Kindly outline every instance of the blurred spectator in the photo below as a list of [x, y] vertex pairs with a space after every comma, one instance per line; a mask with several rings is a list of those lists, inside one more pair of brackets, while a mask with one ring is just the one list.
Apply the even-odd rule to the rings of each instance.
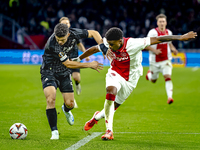
[[[102, 36], [104, 36], [105, 32], [111, 27], [115, 26], [120, 28], [124, 31], [124, 36], [138, 37], [142, 37], [146, 36], [146, 31], [150, 30], [156, 26], [155, 16], [161, 13], [167, 14], [168, 18], [168, 28], [175, 34], [182, 34], [191, 30], [197, 31], [199, 34], [200, 30], [200, 0], [164, 0], [160, 1], [156, 0], [123, 0], [119, 1], [113, 0], [97, 0], [93, 1], [87, 0], [56, 0], [58, 1], [50, 0], [10, 0], [1, 2], [0, 8], [0, 12], [16, 20], [20, 25], [20, 26], [25, 27], [26, 32], [30, 35], [35, 35], [42, 34], [47, 37], [53, 32], [54, 26], [58, 23], [58, 19], [63, 16], [67, 16], [70, 20], [72, 27], [78, 28], [95, 29], [99, 31]], [[200, 48], [199, 36], [195, 41], [187, 42], [188, 43], [180, 42], [175, 42], [175, 46], [178, 48]], [[86, 42], [86, 47], [91, 46], [92, 42]]]

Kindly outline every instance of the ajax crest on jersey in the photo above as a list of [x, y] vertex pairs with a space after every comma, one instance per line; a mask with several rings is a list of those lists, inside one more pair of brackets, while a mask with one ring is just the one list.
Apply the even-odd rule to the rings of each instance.
[[9, 130], [9, 133], [12, 139], [25, 139], [28, 133], [28, 131], [25, 125], [21, 123], [16, 123], [12, 125]]

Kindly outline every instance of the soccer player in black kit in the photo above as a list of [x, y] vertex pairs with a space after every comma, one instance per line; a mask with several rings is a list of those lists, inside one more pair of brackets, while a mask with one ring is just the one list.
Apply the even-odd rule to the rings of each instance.
[[98, 63], [97, 61], [93, 61], [89, 63], [82, 63], [74, 61], [70, 61], [69, 58], [70, 52], [76, 44], [79, 39], [93, 37], [98, 44], [102, 43], [102, 39], [100, 34], [96, 31], [92, 30], [81, 29], [71, 28], [69, 29], [67, 25], [59, 23], [54, 27], [54, 33], [50, 37], [45, 45], [45, 49], [43, 57], [43, 62], [41, 68], [40, 67], [41, 78], [44, 94], [46, 98], [47, 105], [46, 109], [46, 113], [48, 120], [52, 133], [51, 139], [59, 139], [59, 133], [57, 127], [57, 114], [55, 106], [56, 94], [57, 87], [59, 88], [62, 94], [64, 100], [64, 104], [62, 105], [62, 109], [64, 113], [69, 124], [72, 125], [74, 124], [74, 118], [70, 110], [74, 109], [74, 95], [70, 72], [69, 68], [91, 68], [97, 70], [99, 73], [99, 69], [102, 70], [103, 68], [102, 64]]

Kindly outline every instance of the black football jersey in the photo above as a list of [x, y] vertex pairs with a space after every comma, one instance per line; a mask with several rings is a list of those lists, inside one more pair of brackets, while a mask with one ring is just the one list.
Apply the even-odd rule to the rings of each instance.
[[77, 44], [78, 41], [79, 43], [79, 39], [86, 38], [88, 37], [88, 32], [86, 29], [82, 29], [70, 28], [69, 31], [70, 34], [68, 38], [66, 43], [63, 45], [62, 46], [58, 44], [57, 40], [56, 42], [55, 34], [53, 33], [48, 40], [45, 46], [45, 50], [43, 56], [42, 55], [43, 61], [41, 68], [41, 72], [46, 70], [51, 71], [54, 73], [69, 72], [71, 71], [61, 63], [65, 61], [70, 58], [69, 57], [71, 52], [74, 51]]

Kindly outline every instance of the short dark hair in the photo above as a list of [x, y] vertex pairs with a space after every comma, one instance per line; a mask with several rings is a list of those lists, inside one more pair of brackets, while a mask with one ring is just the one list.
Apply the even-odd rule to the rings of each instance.
[[121, 29], [116, 27], [114, 27], [110, 28], [107, 32], [106, 31], [105, 38], [110, 41], [113, 40], [119, 40], [123, 38], [123, 33]]
[[66, 36], [69, 32], [69, 29], [67, 25], [66, 24], [62, 24], [60, 23], [56, 25], [54, 29], [54, 32], [57, 37], [62, 37]]
[[158, 20], [160, 18], [165, 18], [167, 21], [167, 16], [163, 14], [160, 14], [156, 16], [156, 20]]

